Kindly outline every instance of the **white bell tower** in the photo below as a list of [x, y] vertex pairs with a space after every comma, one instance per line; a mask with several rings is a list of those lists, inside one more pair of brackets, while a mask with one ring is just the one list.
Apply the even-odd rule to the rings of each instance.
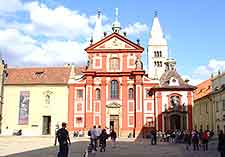
[[165, 62], [167, 61], [168, 55], [168, 47], [167, 42], [165, 38], [159, 22], [159, 19], [156, 11], [154, 17], [152, 26], [149, 38], [148, 47], [148, 60], [149, 64], [148, 71], [148, 77], [152, 78], [153, 79], [160, 79], [161, 75], [165, 72], [166, 68]]

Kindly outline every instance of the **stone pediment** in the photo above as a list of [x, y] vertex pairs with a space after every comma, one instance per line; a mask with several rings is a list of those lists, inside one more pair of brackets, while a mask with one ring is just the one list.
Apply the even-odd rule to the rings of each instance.
[[113, 102], [111, 103], [106, 105], [107, 108], [120, 108], [122, 106], [118, 103]]
[[136, 49], [136, 48], [125, 42], [121, 40], [116, 37], [114, 37], [104, 43], [100, 45], [93, 49]]
[[119, 50], [121, 52], [128, 52], [126, 51], [135, 52], [143, 52], [144, 48], [143, 48], [139, 45], [135, 43], [123, 36], [117, 33], [112, 33], [96, 43], [92, 44], [84, 50], [89, 53], [90, 52], [114, 52]]

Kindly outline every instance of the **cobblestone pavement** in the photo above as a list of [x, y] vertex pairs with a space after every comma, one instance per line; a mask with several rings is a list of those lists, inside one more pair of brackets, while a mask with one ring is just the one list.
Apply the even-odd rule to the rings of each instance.
[[98, 157], [120, 157], [118, 156], [125, 157], [220, 157], [217, 155], [219, 155], [216, 150], [216, 143], [213, 143], [209, 145], [209, 150], [206, 152], [201, 151], [203, 150], [197, 151], [192, 151], [194, 150], [186, 151], [185, 149], [185, 145], [181, 144], [175, 144], [161, 143], [157, 145], [151, 145], [147, 142], [143, 141], [145, 142], [119, 142], [115, 148], [114, 149], [110, 143], [109, 142], [106, 152], [96, 152], [95, 156]]
[[[126, 139], [122, 140], [120, 139], [115, 148], [113, 148], [111, 142], [108, 142], [106, 152], [97, 152], [91, 155], [93, 157], [151, 157], [218, 157], [218, 154], [216, 150], [216, 141], [211, 143], [209, 146], [209, 152], [197, 151], [186, 151], [183, 144], [176, 144], [160, 143], [157, 145], [151, 146], [147, 140], [142, 140], [134, 142], [132, 140], [128, 141]], [[8, 139], [9, 143], [1, 143], [5, 140], [0, 139], [0, 153], [3, 154], [1, 151], [7, 149], [3, 147], [10, 147], [6, 150], [10, 151], [11, 149], [11, 154], [17, 151], [13, 152], [15, 147], [16, 151], [20, 150], [20, 153], [15, 154], [11, 155], [2, 155], [9, 157], [57, 157], [58, 146], [52, 146], [53, 138], [20, 138], [21, 143], [13, 144], [11, 143], [13, 139]], [[79, 141], [81, 142], [76, 142], [72, 144], [70, 150], [70, 157], [81, 157], [85, 150], [88, 144], [88, 141]], [[40, 144], [40, 147], [42, 146], [42, 148], [38, 148], [38, 144]], [[36, 150], [28, 149], [31, 148]], [[45, 148], [43, 148], [44, 146], [45, 144]], [[5, 141], [6, 142], [6, 138]]]

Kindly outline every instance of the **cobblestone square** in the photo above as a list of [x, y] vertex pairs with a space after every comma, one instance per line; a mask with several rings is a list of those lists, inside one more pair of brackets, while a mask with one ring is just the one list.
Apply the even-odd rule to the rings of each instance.
[[[119, 139], [117, 143], [115, 149], [109, 140], [107, 144], [106, 152], [96, 152], [89, 156], [94, 157], [133, 157], [216, 157], [219, 155], [216, 150], [217, 141], [210, 142], [209, 147], [209, 151], [203, 152], [202, 150], [198, 151], [186, 151], [184, 144], [178, 144], [160, 143], [156, 145], [150, 145], [148, 140], [141, 140], [135, 141], [128, 139]], [[52, 137], [22, 137], [20, 138], [16, 137], [0, 138], [0, 139], [0, 156], [11, 157], [56, 157], [58, 150], [58, 146], [53, 146], [53, 142], [54, 138]], [[88, 139], [79, 139], [82, 141], [72, 139], [73, 142], [70, 148], [70, 157], [81, 157], [84, 153], [88, 144]]]

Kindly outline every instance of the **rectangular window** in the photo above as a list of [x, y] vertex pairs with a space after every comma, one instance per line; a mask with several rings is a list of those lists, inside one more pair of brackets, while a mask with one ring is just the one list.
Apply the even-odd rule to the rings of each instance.
[[76, 120], [76, 126], [77, 128], [82, 127], [82, 121], [83, 121], [82, 117], [77, 117]]
[[223, 106], [223, 110], [225, 110], [225, 100], [222, 100]]
[[219, 112], [219, 104], [217, 100], [215, 103], [216, 108], [216, 112]]
[[99, 105], [100, 107], [99, 102], [96, 102], [95, 107], [95, 111], [98, 112], [99, 112]]
[[129, 125], [133, 125], [134, 123], [134, 117], [133, 116], [129, 116]]
[[134, 110], [134, 106], [133, 102], [129, 102], [129, 112], [133, 112]]
[[119, 58], [114, 58], [110, 59], [110, 69], [113, 70], [118, 70], [120, 65], [119, 62]]
[[151, 89], [146, 89], [146, 98], [150, 98], [152, 95], [151, 91], [149, 90]]
[[77, 89], [77, 93], [76, 97], [78, 100], [83, 99], [83, 90], [81, 89]]
[[129, 88], [129, 92], [128, 90], [129, 96], [128, 94], [129, 99], [133, 99], [134, 95], [134, 93], [133, 88]]
[[147, 111], [151, 111], [152, 109], [152, 104], [151, 103], [147, 103]]
[[77, 106], [77, 112], [81, 112], [82, 110], [82, 103], [78, 103]]
[[95, 62], [95, 66], [98, 67], [100, 66], [100, 59], [96, 59]]
[[129, 66], [135, 65], [134, 64], [134, 59], [133, 58], [129, 60]]
[[208, 112], [208, 104], [205, 104], [205, 110], [207, 114]]
[[96, 116], [95, 119], [95, 125], [99, 125], [100, 123], [99, 124], [100, 119], [99, 121], [99, 116]]

